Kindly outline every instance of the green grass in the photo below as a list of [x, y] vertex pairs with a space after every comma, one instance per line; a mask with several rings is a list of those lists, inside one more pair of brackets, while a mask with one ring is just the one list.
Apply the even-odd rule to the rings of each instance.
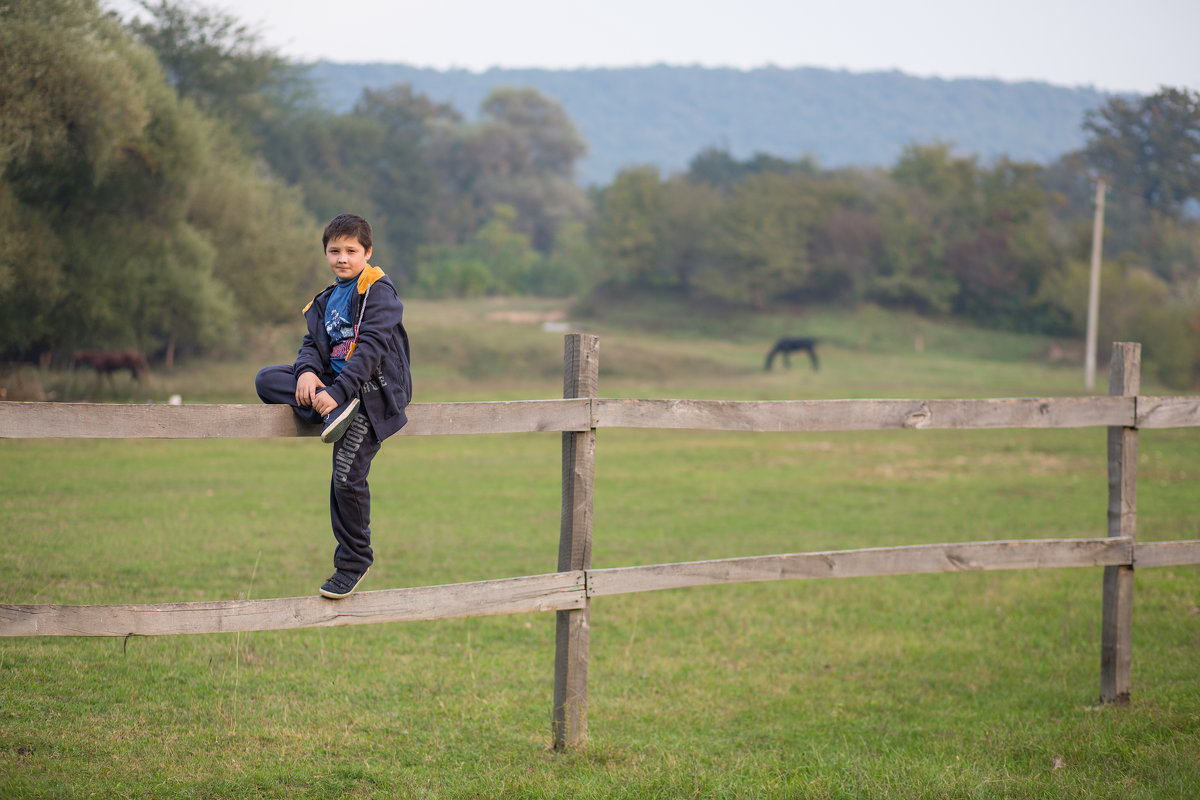
[[[578, 752], [549, 752], [555, 620], [545, 614], [243, 634], [115, 639], [0, 639], [0, 796], [12, 797], [955, 798], [1190, 798], [1200, 796], [1200, 567], [1142, 569], [1135, 580], [1133, 702], [1124, 708], [1098, 708], [1100, 569], [1071, 569], [742, 584], [599, 598], [592, 603], [589, 743]], [[758, 434], [604, 429], [597, 439], [594, 567], [896, 544], [1103, 535], [1106, 523], [1105, 436], [1103, 430]], [[313, 440], [1, 440], [0, 445], [0, 603], [127, 603], [307, 595], [329, 571], [328, 450]], [[730, 398], [1081, 395], [1082, 369], [1040, 361], [1044, 340], [989, 341], [972, 331], [926, 330], [925, 349], [830, 343], [819, 373], [760, 369], [770, 322], [733, 318], [651, 332], [634, 316], [587, 323], [601, 335], [602, 395]], [[387, 442], [372, 471], [376, 559], [367, 590], [552, 572], [559, 525], [560, 436], [530, 436], [402, 437]], [[561, 392], [561, 335], [499, 317], [511, 306], [493, 301], [409, 304], [419, 400], [553, 397]], [[1140, 435], [1139, 539], [1200, 538], [1200, 437], [1194, 429]], [[281, 334], [238, 363], [187, 367], [124, 391], [158, 401], [177, 391], [191, 402], [253, 402], [248, 382], [260, 362], [290, 359], [294, 346]], [[913, 320], [867, 312], [827, 324], [893, 338]]]

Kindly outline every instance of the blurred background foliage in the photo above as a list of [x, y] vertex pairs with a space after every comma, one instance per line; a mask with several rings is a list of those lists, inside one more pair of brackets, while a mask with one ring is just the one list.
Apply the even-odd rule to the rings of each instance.
[[375, 226], [375, 258], [407, 296], [433, 298], [517, 295], [578, 298], [591, 313], [604, 314], [607, 298], [666, 292], [711, 307], [762, 309], [783, 304], [830, 308], [875, 304], [995, 329], [1083, 337], [1095, 182], [1108, 180], [1099, 346], [1102, 361], [1112, 340], [1141, 340], [1147, 369], [1169, 386], [1194, 388], [1200, 376], [1200, 93], [1165, 87], [1150, 97], [1113, 97], [1080, 120], [1088, 144], [1047, 164], [976, 156], [939, 141], [910, 143], [891, 166], [824, 168], [809, 157], [793, 161], [763, 152], [741, 160], [723, 148], [703, 148], [679, 174], [633, 164], [604, 185], [583, 189], [575, 174], [588, 146], [560, 103], [527, 86], [492, 88], [473, 119], [405, 84], [364, 90], [350, 112], [336, 113], [319, 105], [307, 70], [262, 46], [257, 34], [226, 12], [183, 2], [144, 2], [145, 18], [125, 22], [90, 0], [23, 0], [0, 7], [0, 298], [4, 359], [63, 365], [78, 347], [136, 347], [159, 363], [229, 354], [257, 326], [289, 320], [328, 279], [318, 243], [322, 224], [339, 212], [361, 213]]

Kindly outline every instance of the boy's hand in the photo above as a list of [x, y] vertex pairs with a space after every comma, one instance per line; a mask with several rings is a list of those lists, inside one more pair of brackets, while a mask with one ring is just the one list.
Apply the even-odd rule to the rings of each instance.
[[323, 388], [325, 385], [315, 373], [307, 371], [297, 377], [295, 398], [298, 405], [302, 407], [314, 407], [314, 402], [319, 388]]
[[317, 412], [324, 416], [330, 413], [336, 409], [338, 405], [336, 401], [326, 392], [316, 392], [313, 399], [312, 406]]

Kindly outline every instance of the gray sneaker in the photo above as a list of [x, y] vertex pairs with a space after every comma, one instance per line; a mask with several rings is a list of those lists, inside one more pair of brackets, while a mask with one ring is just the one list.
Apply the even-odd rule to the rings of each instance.
[[345, 403], [339, 406], [324, 417], [324, 425], [321, 435], [321, 440], [326, 443], [333, 443], [339, 440], [346, 432], [353, 421], [360, 405], [359, 397], [352, 397]]
[[367, 574], [369, 568], [361, 573], [354, 572], [347, 570], [339, 569], [324, 582], [319, 591], [322, 596], [333, 599], [341, 599], [352, 593]]

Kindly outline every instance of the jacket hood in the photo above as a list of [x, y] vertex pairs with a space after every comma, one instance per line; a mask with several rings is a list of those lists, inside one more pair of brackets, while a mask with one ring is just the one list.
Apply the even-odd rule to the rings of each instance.
[[385, 276], [384, 271], [380, 268], [368, 264], [358, 276], [357, 290], [359, 294], [364, 294], [370, 286]]

